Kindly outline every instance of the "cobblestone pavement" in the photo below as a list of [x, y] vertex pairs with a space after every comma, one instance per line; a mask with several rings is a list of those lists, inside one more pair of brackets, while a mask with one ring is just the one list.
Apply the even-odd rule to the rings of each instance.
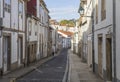
[[66, 49], [62, 49], [64, 50], [61, 50], [60, 54], [52, 59], [45, 63], [39, 67], [37, 68], [33, 67], [35, 70], [28, 74], [18, 79], [16, 82], [62, 82], [66, 67], [67, 59], [68, 50]]

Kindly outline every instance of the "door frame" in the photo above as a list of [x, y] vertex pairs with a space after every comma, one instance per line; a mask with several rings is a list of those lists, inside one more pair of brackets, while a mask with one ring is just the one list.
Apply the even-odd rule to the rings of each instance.
[[[8, 71], [11, 70], [11, 50], [13, 49], [11, 48], [12, 42], [11, 42], [11, 33], [5, 33], [5, 32], [3, 33], [3, 38], [2, 38], [2, 48], [3, 48], [3, 52], [2, 53], [3, 55], [2, 55], [3, 61], [2, 61], [2, 69], [4, 74], [4, 37], [9, 37], [10, 38], [10, 42], [9, 43], [10, 43], [10, 50], [9, 50], [10, 51], [9, 53], [10, 56], [9, 57], [10, 59], [9, 59], [9, 64], [10, 64], [9, 67], [9, 70], [7, 66], [7, 71], [6, 72]], [[8, 64], [8, 61], [7, 64]], [[8, 57], [8, 56], [7, 56]]]
[[[23, 62], [23, 35], [22, 34], [18, 34], [18, 42], [17, 43], [18, 47], [17, 45], [18, 50], [17, 54], [18, 53], [17, 59], [19, 63], [19, 39], [20, 37], [22, 41], [21, 44], [22, 44], [21, 48], [21, 52], [20, 63], [21, 65]], [[19, 65], [19, 64], [18, 63], [18, 65]]]
[[[102, 61], [103, 60], [102, 57], [103, 57], [103, 52], [102, 52], [102, 49], [103, 49], [103, 35], [102, 34], [98, 34], [98, 75], [103, 78], [103, 71], [102, 72], [103, 62]], [[101, 38], [101, 50], [99, 50], [99, 42]], [[100, 55], [101, 55], [101, 59], [100, 59]], [[100, 67], [100, 63], [101, 63], [101, 67]], [[102, 53], [100, 54], [100, 52]], [[99, 67], [100, 67], [100, 68]], [[101, 68], [101, 69], [100, 68]]]

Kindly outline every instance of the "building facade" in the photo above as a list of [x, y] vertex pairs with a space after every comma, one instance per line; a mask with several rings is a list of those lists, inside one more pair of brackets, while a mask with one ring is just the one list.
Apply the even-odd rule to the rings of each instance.
[[113, 58], [113, 65], [112, 66], [113, 70], [111, 70], [115, 72], [112, 72], [113, 76], [113, 78], [116, 80], [112, 82], [120, 82], [120, 64], [119, 66], [120, 62], [120, 59], [119, 61], [120, 55], [119, 56], [120, 50], [119, 51], [120, 48], [119, 43], [120, 45], [120, 31], [119, 33], [120, 27], [119, 28], [120, 24], [119, 22], [120, 20], [120, 9], [119, 11], [120, 5], [119, 6], [120, 2], [119, 0], [114, 0], [113, 7], [113, 17], [114, 15], [113, 20], [113, 25], [114, 29], [113, 27], [114, 32], [112, 33], [113, 37], [115, 40], [113, 41], [114, 43], [113, 42], [114, 46], [113, 44], [114, 50], [114, 52], [112, 56]]
[[87, 1], [88, 0], [81, 0], [80, 6], [78, 12], [80, 13], [81, 7], [83, 10], [83, 14], [79, 14], [81, 15], [81, 16], [78, 22], [79, 22], [77, 28], [78, 26], [78, 37], [79, 35], [78, 40], [79, 44], [78, 45], [79, 49], [78, 54], [82, 59], [83, 61], [87, 62], [90, 67], [92, 63], [92, 12], [93, 10], [92, 9], [93, 5], [91, 0]]
[[[48, 35], [49, 30], [50, 32], [49, 21], [50, 17], [49, 15], [49, 11], [46, 6], [45, 2], [42, 0], [4, 0], [0, 0], [0, 74], [5, 74], [20, 67], [26, 66], [25, 65], [35, 61], [40, 60], [40, 59], [48, 56], [48, 45], [48, 41], [51, 36]], [[52, 46], [50, 45], [49, 45], [50, 48]]]
[[114, 71], [113, 67], [111, 67], [115, 64], [111, 62], [115, 59], [113, 59], [114, 55], [113, 57], [113, 39], [112, 35], [113, 31], [113, 0], [81, 0], [80, 7], [80, 11], [84, 11], [83, 15], [82, 13], [79, 22], [81, 23], [79, 24], [80, 28], [79, 31], [83, 33], [78, 35], [81, 39], [79, 46], [82, 46], [79, 48], [83, 48], [80, 50], [82, 50], [81, 57], [85, 59], [90, 67], [92, 66], [95, 73], [106, 81], [110, 81], [114, 80], [112, 79]]
[[0, 51], [0, 65], [1, 73], [4, 74], [9, 72], [10, 71], [20, 67], [24, 65], [25, 61], [25, 4], [27, 0], [0, 0], [0, 28], [2, 28], [1, 34], [2, 34], [0, 38], [0, 45], [1, 43], [0, 48], [1, 46]]
[[112, 47], [112, 38], [111, 34], [113, 30], [112, 31], [113, 27], [113, 7], [112, 0], [96, 0], [95, 3], [94, 8], [95, 6], [94, 17], [94, 21], [95, 19], [94, 24], [94, 49], [95, 59], [94, 57], [95, 62], [94, 60], [95, 66], [95, 72], [101, 77], [105, 80], [108, 81], [112, 81], [112, 52], [113, 54]]
[[49, 25], [49, 12], [44, 1], [42, 0], [30, 0], [27, 4], [27, 26], [28, 24], [27, 29], [27, 33], [28, 49], [28, 60], [29, 62], [33, 62], [37, 60], [40, 60], [42, 58], [47, 57], [48, 53], [47, 54], [48, 50], [48, 33], [50, 29], [48, 28], [50, 28]]

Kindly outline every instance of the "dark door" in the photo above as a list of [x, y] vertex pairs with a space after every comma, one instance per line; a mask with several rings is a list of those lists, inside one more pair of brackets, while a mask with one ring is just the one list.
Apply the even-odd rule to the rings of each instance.
[[103, 58], [102, 49], [102, 39], [101, 34], [98, 38], [98, 71], [100, 76], [102, 77], [102, 56]]
[[106, 65], [107, 79], [108, 81], [112, 81], [112, 51], [111, 53], [112, 49], [111, 38], [107, 36], [110, 36], [108, 35], [107, 34], [106, 43]]
[[10, 70], [11, 58], [11, 37], [9, 36], [4, 36], [3, 39], [3, 69], [5, 73], [7, 71]]

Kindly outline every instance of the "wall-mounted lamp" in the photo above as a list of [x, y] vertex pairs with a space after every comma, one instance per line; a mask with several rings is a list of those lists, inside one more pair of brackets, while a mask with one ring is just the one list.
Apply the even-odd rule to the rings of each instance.
[[80, 12], [80, 15], [84, 15], [84, 9], [81, 5], [78, 11], [79, 14]]

